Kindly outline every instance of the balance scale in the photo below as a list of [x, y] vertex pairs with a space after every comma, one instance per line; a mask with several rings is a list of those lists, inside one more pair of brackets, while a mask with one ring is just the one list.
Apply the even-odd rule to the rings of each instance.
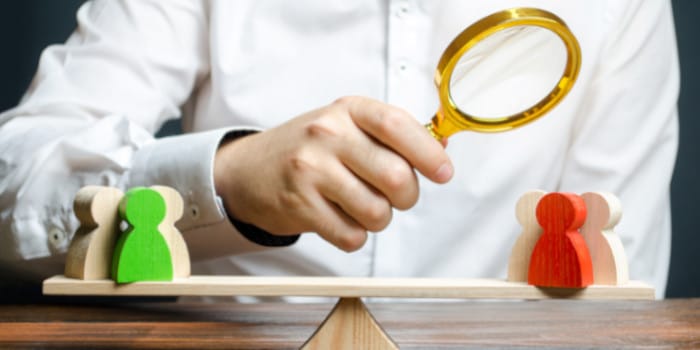
[[623, 285], [592, 285], [585, 288], [541, 288], [521, 282], [513, 282], [497, 279], [383, 278], [329, 277], [275, 277], [253, 276], [193, 276], [160, 282], [141, 282], [118, 284], [111, 280], [84, 280], [55, 276], [43, 282], [43, 293], [47, 295], [134, 296], [270, 296], [337, 297], [339, 301], [320, 326], [301, 348], [304, 349], [398, 349], [397, 345], [384, 331], [365, 306], [361, 298], [366, 297], [401, 298], [478, 299], [510, 299], [531, 300], [557, 298], [594, 300], [594, 299], [654, 300], [654, 288], [642, 282], [630, 281]]

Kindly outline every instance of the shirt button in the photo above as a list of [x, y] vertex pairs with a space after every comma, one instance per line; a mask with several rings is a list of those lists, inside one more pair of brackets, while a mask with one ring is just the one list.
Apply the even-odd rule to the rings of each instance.
[[411, 7], [407, 0], [401, 0], [396, 6], [396, 8], [395, 13], [397, 17], [401, 18], [409, 14], [411, 10]]
[[407, 72], [410, 66], [408, 61], [403, 59], [401, 59], [396, 62], [394, 66], [398, 74], [403, 74]]
[[189, 207], [189, 214], [193, 220], [197, 220], [200, 216], [200, 211], [199, 207], [195, 204], [191, 204]]
[[48, 239], [50, 243], [51, 246], [56, 249], [61, 248], [66, 245], [67, 237], [66, 232], [56, 227], [54, 227], [49, 230], [48, 235]]

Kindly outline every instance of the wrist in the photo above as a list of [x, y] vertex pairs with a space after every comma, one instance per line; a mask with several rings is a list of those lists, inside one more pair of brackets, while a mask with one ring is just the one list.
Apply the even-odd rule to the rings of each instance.
[[257, 132], [252, 130], [241, 130], [228, 133], [223, 138], [216, 152], [214, 166], [214, 183], [217, 194], [222, 200], [224, 209], [230, 222], [237, 230], [242, 235], [251, 242], [267, 247], [280, 247], [292, 245], [299, 239], [300, 235], [280, 236], [272, 234], [252, 224], [240, 220], [236, 214], [237, 212], [234, 207], [241, 204], [235, 198], [235, 187], [232, 183], [235, 177], [231, 175], [237, 173], [235, 168], [241, 165], [241, 160], [235, 156], [234, 148], [239, 147], [242, 139]]

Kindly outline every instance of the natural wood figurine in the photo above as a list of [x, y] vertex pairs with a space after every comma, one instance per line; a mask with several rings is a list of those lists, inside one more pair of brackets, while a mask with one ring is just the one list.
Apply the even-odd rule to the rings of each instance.
[[181, 218], [184, 208], [183, 200], [181, 196], [175, 189], [165, 186], [151, 186], [150, 188], [156, 190], [164, 199], [166, 206], [166, 213], [165, 217], [158, 228], [168, 244], [171, 254], [174, 277], [184, 278], [189, 277], [191, 272], [190, 263], [190, 259], [186, 243], [179, 230], [175, 227], [175, 223]]
[[528, 276], [528, 283], [536, 286], [547, 287], [582, 288], [593, 283], [592, 262], [586, 243], [582, 236], [577, 230], [584, 222], [586, 215], [585, 203], [581, 197], [572, 193], [551, 193], [544, 196], [539, 202], [536, 212], [537, 220], [543, 229], [543, 233], [536, 244], [531, 257]]
[[106, 279], [110, 277], [110, 270], [113, 250], [118, 236], [120, 220], [118, 214], [119, 203], [124, 193], [117, 188], [98, 186], [85, 186], [78, 191], [74, 200], [74, 212], [80, 222], [80, 226], [73, 237], [67, 253], [64, 275], [68, 277], [85, 280]]
[[127, 283], [141, 281], [167, 281], [173, 279], [173, 265], [169, 247], [164, 237], [159, 230], [160, 225], [166, 216], [166, 205], [162, 196], [155, 190], [141, 187], [137, 187], [126, 192], [119, 205], [119, 214], [130, 226], [128, 230], [120, 235], [114, 250], [112, 262], [112, 278], [118, 283]]
[[613, 230], [620, 220], [622, 213], [622, 208], [619, 200], [614, 194], [606, 192], [589, 192], [582, 195], [587, 207], [587, 218], [581, 230], [583, 236], [586, 242], [591, 256], [593, 267], [594, 284], [617, 285], [622, 285], [627, 283], [629, 279], [628, 264], [625, 252], [620, 238]]
[[521, 196], [516, 205], [516, 217], [522, 228], [522, 232], [517, 239], [512, 249], [511, 254], [509, 259], [507, 280], [514, 282], [527, 282], [528, 271], [530, 260], [534, 247], [542, 233], [542, 229], [537, 221], [536, 214], [536, 208], [539, 201], [547, 192], [539, 190], [533, 190], [527, 192]]

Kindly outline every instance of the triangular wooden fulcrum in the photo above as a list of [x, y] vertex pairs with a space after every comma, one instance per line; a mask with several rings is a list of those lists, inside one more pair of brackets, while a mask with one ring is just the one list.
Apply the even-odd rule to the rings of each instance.
[[334, 308], [317, 330], [301, 348], [305, 350], [324, 349], [335, 349], [339, 350], [350, 349], [395, 349], [399, 348], [376, 321], [359, 298], [341, 298]]

